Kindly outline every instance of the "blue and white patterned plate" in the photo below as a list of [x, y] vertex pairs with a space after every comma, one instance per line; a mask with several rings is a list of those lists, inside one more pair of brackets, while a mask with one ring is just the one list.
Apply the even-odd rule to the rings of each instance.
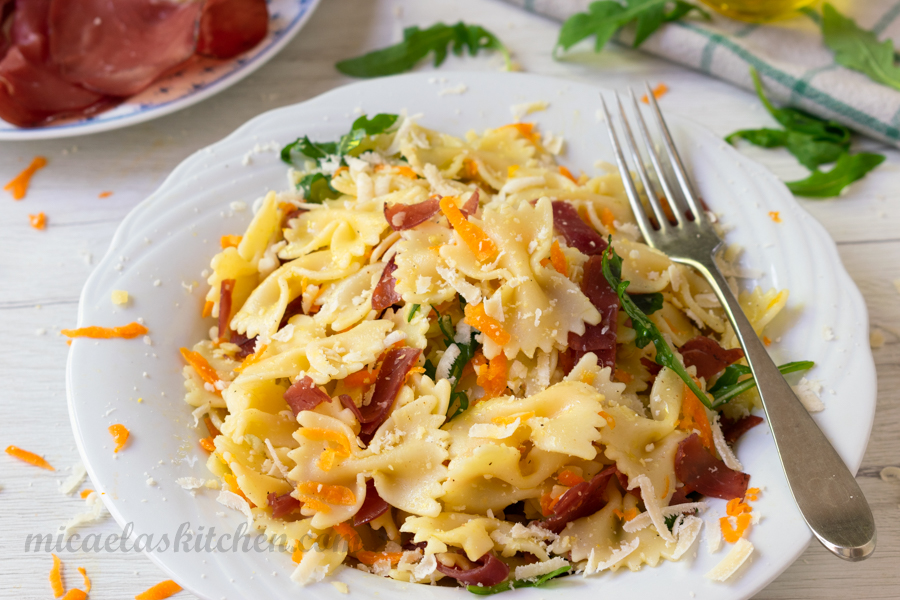
[[270, 19], [267, 37], [251, 50], [235, 59], [225, 61], [196, 56], [192, 57], [181, 69], [155, 82], [147, 89], [108, 111], [86, 118], [64, 120], [44, 127], [32, 128], [20, 128], [0, 119], [0, 140], [33, 140], [69, 137], [118, 129], [160, 117], [195, 104], [233, 85], [256, 70], [269, 60], [296, 35], [310, 17], [320, 0], [268, 0]]

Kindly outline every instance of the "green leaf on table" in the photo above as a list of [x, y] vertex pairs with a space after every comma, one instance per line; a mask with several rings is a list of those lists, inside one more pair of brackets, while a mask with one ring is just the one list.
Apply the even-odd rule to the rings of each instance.
[[[595, 51], [599, 52], [618, 30], [632, 22], [636, 22], [633, 46], [638, 47], [663, 24], [680, 19], [695, 11], [708, 19], [710, 15], [699, 7], [682, 0], [624, 0], [624, 3], [616, 0], [604, 0], [590, 3], [587, 12], [574, 14], [562, 25], [556, 47], [567, 50], [579, 42], [591, 36], [595, 36]], [[671, 9], [666, 10], [669, 5], [673, 5]]]
[[515, 589], [530, 587], [540, 587], [548, 581], [552, 579], [566, 574], [571, 570], [571, 566], [566, 566], [543, 575], [536, 579], [528, 579], [509, 581], [491, 586], [468, 585], [466, 589], [470, 592], [479, 595], [491, 595]]
[[461, 56], [466, 48], [472, 57], [482, 50], [495, 50], [502, 53], [508, 70], [511, 63], [509, 51], [493, 33], [478, 25], [467, 25], [461, 21], [454, 25], [436, 24], [426, 29], [421, 29], [416, 26], [405, 28], [402, 41], [392, 46], [370, 52], [361, 56], [341, 61], [336, 64], [337, 70], [346, 75], [363, 78], [367, 78], [392, 75], [409, 71], [430, 54], [434, 54], [434, 66], [438, 67], [443, 63], [450, 50], [457, 56]]
[[786, 183], [787, 187], [796, 195], [813, 198], [824, 198], [837, 196], [847, 186], [863, 177], [870, 171], [879, 165], [885, 160], [885, 156], [868, 153], [862, 153], [852, 154], [846, 153], [841, 155], [834, 167], [829, 171], [825, 172], [817, 170], [805, 179]]
[[630, 281], [621, 281], [622, 259], [615, 251], [611, 244], [611, 237], [610, 244], [602, 256], [602, 270], [605, 278], [618, 295], [623, 311], [632, 319], [632, 326], [636, 333], [635, 344], [640, 349], [652, 342], [656, 348], [655, 362], [660, 365], [672, 369], [684, 382], [688, 387], [709, 409], [713, 407], [707, 394], [703, 392], [686, 370], [683, 364], [676, 356], [657, 327], [637, 305], [627, 291]]
[[813, 136], [793, 131], [788, 131], [786, 137], [785, 147], [801, 164], [813, 171], [823, 164], [834, 163], [848, 150], [849, 144], [845, 145], [825, 140], [817, 139]]
[[732, 145], [738, 139], [742, 139], [754, 145], [767, 148], [783, 147], [786, 143], [788, 131], [768, 128], [760, 128], [735, 131], [724, 139]]
[[879, 42], [875, 33], [858, 26], [855, 21], [842, 15], [830, 3], [826, 3], [823, 8], [822, 32], [825, 44], [835, 52], [835, 61], [843, 66], [863, 73], [876, 82], [900, 90], [900, 69], [894, 63], [894, 43], [889, 39]]

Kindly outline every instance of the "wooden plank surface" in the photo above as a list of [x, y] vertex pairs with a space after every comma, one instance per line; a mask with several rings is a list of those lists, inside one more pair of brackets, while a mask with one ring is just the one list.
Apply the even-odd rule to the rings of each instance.
[[[6, 181], [37, 155], [47, 156], [51, 164], [36, 176], [28, 197], [19, 203], [0, 196], [0, 392], [0, 441], [41, 453], [60, 470], [53, 474], [0, 458], [0, 563], [0, 597], [47, 598], [50, 557], [43, 553], [22, 552], [28, 533], [50, 534], [84, 506], [79, 498], [61, 496], [56, 487], [78, 460], [65, 403], [66, 344], [57, 331], [75, 323], [80, 289], [124, 216], [159, 185], [169, 172], [189, 154], [227, 135], [245, 121], [265, 110], [305, 100], [349, 81], [334, 70], [333, 62], [398, 40], [403, 26], [464, 19], [492, 29], [508, 44], [524, 71], [571, 78], [613, 88], [644, 81], [665, 82], [672, 90], [663, 100], [664, 109], [696, 117], [718, 134], [772, 123], [752, 95], [702, 75], [622, 48], [612, 49], [599, 56], [579, 51], [561, 63], [550, 57], [559, 25], [491, 0], [403, 0], [330, 0], [323, 3], [301, 34], [267, 65], [236, 86], [187, 110], [128, 129], [75, 139], [0, 144], [0, 179]], [[900, 153], [870, 142], [865, 147], [888, 153], [888, 163], [840, 199], [820, 202], [800, 201], [838, 241], [842, 260], [866, 298], [872, 325], [884, 337], [884, 345], [874, 350], [879, 380], [878, 408], [871, 440], [858, 477], [875, 513], [879, 530], [879, 548], [873, 558], [857, 565], [841, 562], [816, 545], [757, 596], [762, 599], [900, 599], [900, 485], [883, 482], [878, 475], [885, 465], [900, 465], [900, 400], [895, 391], [900, 385], [900, 294], [892, 282], [900, 279]], [[128, 598], [166, 577], [140, 553], [65, 554], [67, 581], [74, 586], [81, 581], [74, 567], [86, 566], [94, 582], [93, 600]], [[783, 179], [804, 173], [787, 154], [768, 151], [747, 151]], [[496, 70], [499, 57], [458, 60], [451, 57], [444, 69]], [[50, 227], [41, 233], [28, 227], [27, 214], [40, 211], [47, 213]], [[104, 534], [118, 532], [110, 519], [89, 529]]]

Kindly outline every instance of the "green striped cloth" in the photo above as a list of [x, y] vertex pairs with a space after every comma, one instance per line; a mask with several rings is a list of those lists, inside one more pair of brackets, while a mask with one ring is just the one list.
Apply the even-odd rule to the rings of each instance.
[[[824, 46], [816, 14], [811, 12], [768, 25], [753, 25], [715, 15], [710, 22], [691, 18], [663, 26], [641, 46], [642, 50], [752, 90], [753, 86], [749, 71], [750, 65], [757, 69], [771, 98], [842, 123], [856, 131], [895, 145], [900, 145], [900, 92], [871, 80], [865, 75], [836, 64], [831, 51]], [[836, 2], [837, 8], [864, 28], [873, 30], [882, 39], [900, 40], [900, 0], [865, 0], [849, 2]], [[576, 12], [584, 12], [591, 0], [505, 0], [530, 11], [562, 22]], [[628, 44], [633, 38], [632, 32], [624, 31], [618, 40]]]

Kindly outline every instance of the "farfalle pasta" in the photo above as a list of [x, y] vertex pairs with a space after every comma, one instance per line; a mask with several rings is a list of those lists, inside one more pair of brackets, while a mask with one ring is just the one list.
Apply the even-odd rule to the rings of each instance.
[[[300, 139], [283, 150], [294, 189], [262, 198], [243, 237], [230, 236], [212, 262], [205, 313], [218, 321], [207, 338], [184, 350], [186, 398], [196, 420], [210, 424], [209, 469], [224, 482], [219, 501], [240, 511], [298, 562], [293, 578], [300, 584], [315, 583], [343, 566], [415, 584], [466, 585], [477, 593], [492, 593], [576, 572], [588, 575], [682, 558], [699, 534], [704, 497], [720, 497], [742, 508], [721, 526], [744, 537], [754, 493], [730, 445], [750, 424], [753, 394], [733, 392], [748, 376], [723, 310], [702, 277], [641, 242], [618, 175], [574, 176], [542, 146], [539, 131], [521, 122], [461, 138], [421, 127], [413, 118], [379, 115], [357, 119], [351, 132], [333, 144]], [[759, 333], [784, 308], [787, 292], [754, 290], [740, 298]], [[722, 390], [732, 390], [727, 414], [716, 403]]]

